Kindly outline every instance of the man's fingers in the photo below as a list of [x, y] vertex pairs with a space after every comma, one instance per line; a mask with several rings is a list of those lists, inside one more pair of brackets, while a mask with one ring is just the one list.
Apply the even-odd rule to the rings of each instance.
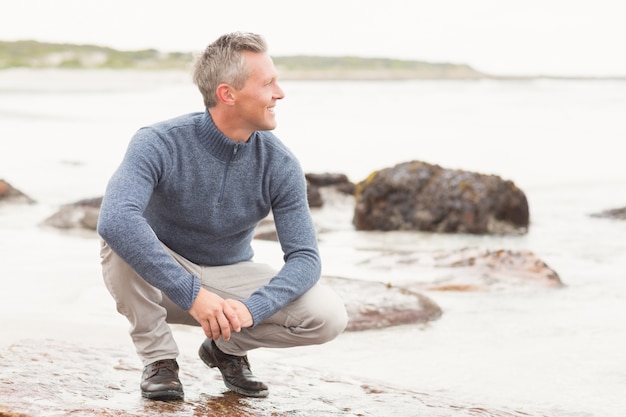
[[212, 339], [212, 333], [210, 325], [210, 323], [207, 319], [206, 321], [203, 321], [201, 326], [204, 332], [207, 337], [208, 338]]
[[230, 326], [230, 327], [233, 331], [238, 332], [241, 330], [241, 323], [239, 319], [239, 317], [236, 312], [229, 304], [225, 304], [223, 310], [225, 316], [229, 322]]
[[219, 337], [221, 333], [220, 328], [220, 324], [219, 324], [217, 319], [209, 319], [208, 324], [209, 322], [209, 327], [210, 333], [206, 335], [209, 336], [207, 337], [214, 339], [212, 340], [217, 340]]
[[224, 340], [229, 340], [230, 338], [231, 332], [230, 323], [226, 316], [224, 314], [220, 314], [219, 317], [218, 321], [220, 332]]

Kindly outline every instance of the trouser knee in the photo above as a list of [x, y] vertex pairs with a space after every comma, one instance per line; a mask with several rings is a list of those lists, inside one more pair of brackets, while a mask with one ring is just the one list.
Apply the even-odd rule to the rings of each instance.
[[310, 299], [308, 305], [311, 309], [310, 313], [311, 321], [304, 327], [309, 327], [310, 331], [313, 336], [311, 342], [315, 344], [320, 344], [328, 342], [334, 339], [344, 331], [348, 323], [348, 317], [344, 303], [336, 293], [326, 286], [318, 286], [316, 290], [314, 307], [312, 307]]
[[328, 342], [334, 339], [343, 333], [348, 323], [348, 317], [344, 306], [341, 304], [334, 309], [335, 313], [332, 317], [327, 314], [323, 319], [323, 323], [318, 333], [318, 340], [320, 344]]

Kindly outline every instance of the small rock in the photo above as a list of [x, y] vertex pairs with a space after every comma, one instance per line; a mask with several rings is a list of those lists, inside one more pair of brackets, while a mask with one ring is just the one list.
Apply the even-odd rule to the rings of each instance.
[[626, 220], [626, 207], [622, 207], [622, 208], [611, 209], [607, 210], [597, 213], [591, 214], [591, 217], [604, 218], [608, 218], [618, 220]]
[[102, 201], [102, 197], [85, 199], [73, 203], [62, 206], [56, 213], [44, 220], [43, 224], [61, 229], [84, 229], [92, 231], [96, 231], [100, 208]]
[[21, 204], [34, 204], [36, 200], [34, 200], [19, 190], [15, 188], [9, 183], [1, 178], [0, 181], [0, 202], [14, 203]]

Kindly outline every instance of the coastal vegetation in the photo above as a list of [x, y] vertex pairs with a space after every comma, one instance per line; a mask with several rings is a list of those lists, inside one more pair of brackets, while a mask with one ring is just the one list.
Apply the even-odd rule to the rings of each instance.
[[[51, 68], [74, 69], [130, 69], [153, 70], [188, 70], [194, 55], [190, 52], [164, 52], [153, 49], [126, 51], [118, 50], [105, 46], [39, 42], [34, 40], [22, 40], [20, 41], [0, 41], [0, 70], [12, 68], [33, 68], [38, 69]], [[350, 56], [300, 56], [273, 56], [275, 64], [284, 79], [475, 79], [488, 77], [465, 64], [440, 63], [382, 58], [370, 58]]]

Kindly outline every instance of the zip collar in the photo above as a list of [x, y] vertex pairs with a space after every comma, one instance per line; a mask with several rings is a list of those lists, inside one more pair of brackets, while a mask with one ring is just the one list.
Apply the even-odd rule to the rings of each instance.
[[244, 142], [236, 142], [230, 139], [221, 132], [216, 126], [208, 110], [204, 110], [206, 111], [197, 119], [196, 128], [199, 140], [207, 151], [216, 158], [224, 162], [230, 162], [238, 160], [242, 158], [246, 150], [256, 138], [256, 132], [252, 134], [248, 141]]

